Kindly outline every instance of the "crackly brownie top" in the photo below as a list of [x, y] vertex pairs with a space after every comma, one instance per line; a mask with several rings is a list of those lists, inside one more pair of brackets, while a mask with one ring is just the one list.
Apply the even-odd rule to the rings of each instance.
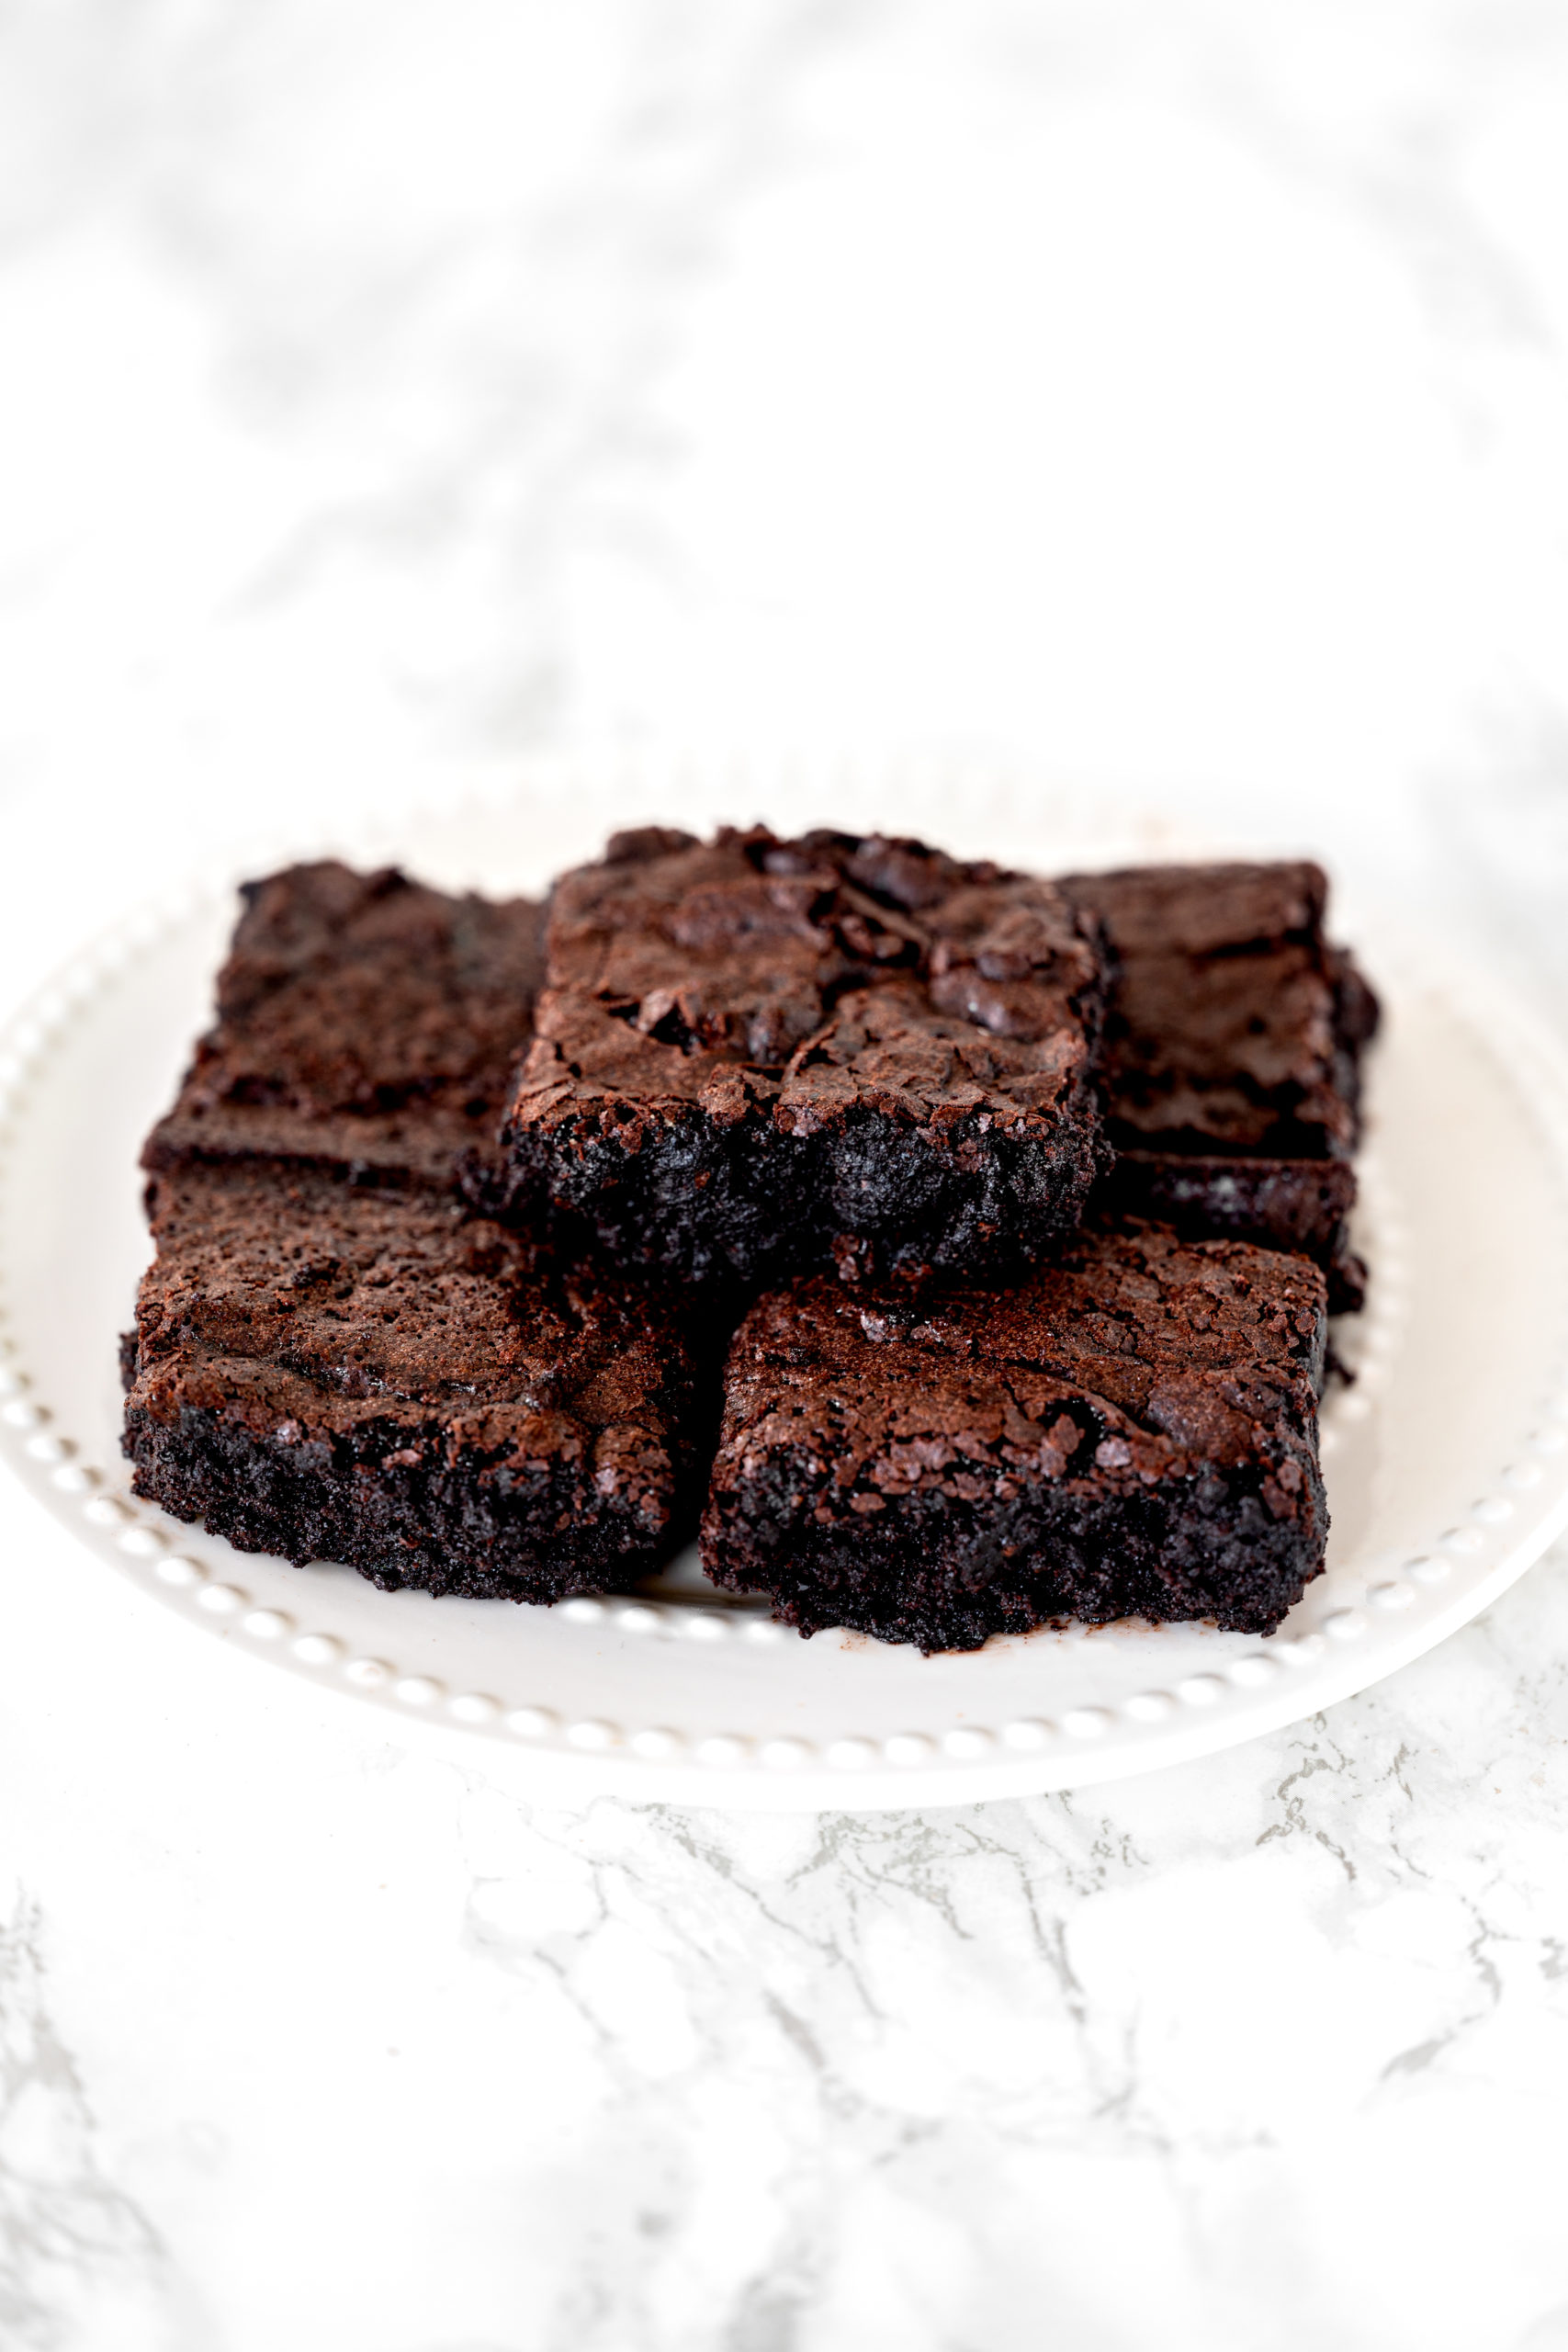
[[1348, 1149], [1355, 1142], [1359, 1054], [1376, 1024], [1376, 1002], [1345, 952], [1327, 944], [1323, 933], [1328, 884], [1319, 866], [1303, 861], [1260, 865], [1155, 866], [1066, 877], [1066, 891], [1101, 918], [1117, 964], [1105, 1034], [1104, 1073], [1113, 1136], [1121, 1145], [1310, 1156]]
[[615, 1100], [636, 1106], [698, 1103], [720, 1122], [739, 1117], [751, 1103], [773, 1108], [779, 1126], [807, 1134], [860, 1102], [927, 1124], [988, 1108], [1007, 1124], [1054, 1114], [1083, 1085], [1100, 1015], [1103, 974], [1096, 925], [1050, 883], [952, 858], [918, 842], [818, 831], [784, 841], [762, 828], [721, 830], [709, 843], [660, 829], [616, 836], [603, 861], [567, 874], [554, 888], [547, 935], [547, 985], [513, 1115], [525, 1124]]
[[130, 1402], [164, 1419], [194, 1404], [237, 1416], [256, 1433], [299, 1442], [388, 1421], [408, 1431], [439, 1430], [450, 1442], [530, 1459], [593, 1452], [601, 1482], [637, 1484], [650, 1447], [670, 1446], [689, 1377], [689, 1356], [666, 1308], [629, 1284], [558, 1259], [536, 1239], [467, 1213], [457, 1200], [429, 1191], [389, 1192], [348, 1185], [312, 1170], [240, 1162], [189, 1165], [152, 1179], [148, 1207], [159, 1251], [138, 1298], [138, 1367]]
[[333, 862], [294, 866], [243, 888], [245, 905], [218, 982], [217, 1025], [200, 1042], [174, 1112], [150, 1139], [148, 1164], [162, 1165], [191, 1152], [272, 1151], [410, 1167], [443, 1178], [466, 1141], [490, 1141], [505, 1104], [513, 1067], [526, 1041], [540, 977], [540, 910], [533, 902], [451, 896], [413, 882], [394, 867], [364, 874]]
[[979, 1284], [854, 1295], [827, 1277], [804, 1277], [761, 1298], [743, 1322], [730, 1352], [716, 1493], [762, 1476], [780, 1454], [813, 1466], [828, 1508], [874, 1515], [907, 1495], [1010, 1498], [1024, 1481], [1072, 1479], [1118, 1492], [1233, 1464], [1262, 1464], [1265, 1498], [1276, 1518], [1309, 1510], [1325, 1318], [1324, 1276], [1309, 1261], [1229, 1241], [1185, 1243], [1162, 1227], [1083, 1230], [1053, 1265], [1036, 1267], [1006, 1289]]

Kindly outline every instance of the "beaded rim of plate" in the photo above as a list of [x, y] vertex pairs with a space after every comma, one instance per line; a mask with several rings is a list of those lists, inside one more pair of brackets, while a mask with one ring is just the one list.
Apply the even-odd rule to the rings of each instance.
[[[1327, 1606], [1303, 1630], [1273, 1637], [1217, 1667], [1116, 1702], [1063, 1709], [1057, 1715], [811, 1741], [794, 1735], [685, 1734], [660, 1724], [634, 1726], [597, 1717], [570, 1718], [519, 1693], [458, 1689], [366, 1650], [327, 1624], [307, 1597], [297, 1611], [256, 1604], [244, 1584], [189, 1555], [190, 1532], [160, 1510], [119, 1494], [39, 1391], [18, 1352], [6, 1301], [0, 1295], [0, 1450], [96, 1550], [200, 1625], [243, 1634], [258, 1651], [401, 1714], [437, 1720], [536, 1751], [780, 1776], [819, 1770], [849, 1780], [874, 1770], [993, 1766], [1102, 1743], [1115, 1729], [1154, 1741], [1184, 1716], [1233, 1714], [1279, 1690], [1336, 1646], [1349, 1652], [1379, 1622], [1433, 1598], [1461, 1564], [1472, 1584], [1501, 1564], [1525, 1497], [1555, 1500], [1568, 1512], [1568, 1353], [1521, 1442], [1460, 1522], [1439, 1530], [1366, 1589], [1363, 1604]], [[0, 1153], [15, 1143], [28, 1089], [58, 1040], [111, 978], [183, 924], [215, 910], [228, 876], [144, 910], [83, 951], [30, 999], [0, 1034]], [[1375, 1263], [1372, 1291], [1353, 1339], [1356, 1384], [1333, 1395], [1323, 1416], [1324, 1454], [1331, 1459], [1344, 1425], [1366, 1417], [1391, 1374], [1409, 1310], [1408, 1235], [1374, 1153], [1362, 1155], [1359, 1219]], [[767, 1644], [798, 1639], [755, 1605], [715, 1596], [676, 1600], [645, 1594], [568, 1599], [553, 1613], [565, 1623], [649, 1641]], [[1531, 1112], [1550, 1129], [1559, 1170], [1568, 1167], [1568, 1069], [1550, 1040], [1515, 1023], [1504, 1068]]]

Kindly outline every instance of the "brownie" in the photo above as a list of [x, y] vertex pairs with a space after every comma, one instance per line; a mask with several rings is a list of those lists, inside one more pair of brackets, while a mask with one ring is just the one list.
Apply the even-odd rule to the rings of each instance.
[[495, 1140], [516, 1061], [526, 1042], [540, 977], [540, 909], [532, 902], [450, 896], [412, 881], [394, 867], [361, 874], [335, 862], [295, 866], [243, 887], [243, 910], [218, 982], [217, 1025], [200, 1041], [173, 1111], [150, 1135], [142, 1163], [154, 1171], [194, 1159], [224, 1159], [258, 1154], [306, 1162], [375, 1182], [449, 1182], [459, 1169], [481, 1185], [497, 1172]]
[[315, 1169], [257, 1161], [193, 1162], [152, 1178], [148, 1201], [158, 1256], [141, 1284], [123, 1440], [138, 1494], [251, 1550], [347, 1562], [378, 1586], [545, 1601], [584, 1590], [625, 1589], [653, 1568], [689, 1531], [696, 1430], [692, 1345], [670, 1304], [592, 1267], [564, 1262], [542, 1241], [473, 1214], [450, 1192], [359, 1188]]
[[1098, 923], [1050, 883], [951, 858], [918, 842], [818, 831], [787, 841], [761, 828], [720, 831], [710, 842], [659, 829], [616, 836], [604, 859], [558, 881], [547, 917], [545, 988], [503, 1138], [521, 1182], [539, 1185], [558, 1206], [588, 1216], [618, 1262], [651, 1262], [695, 1279], [835, 1265], [850, 1278], [918, 1268], [966, 1268], [1028, 1260], [1077, 1223], [1104, 1158], [1093, 1064], [1105, 985]]
[[1348, 953], [1325, 940], [1326, 878], [1314, 864], [1152, 866], [1066, 878], [1065, 888], [1102, 921], [1116, 965], [1104, 1035], [1103, 1061], [1110, 1136], [1118, 1157], [1104, 1196], [1121, 1213], [1166, 1220], [1190, 1236], [1225, 1235], [1310, 1254], [1326, 1270], [1335, 1309], [1360, 1305], [1366, 1271], [1348, 1250], [1347, 1219], [1357, 1191], [1350, 1158], [1359, 1136], [1361, 1053], [1377, 1028], [1378, 1003]]
[[897, 1285], [853, 1293], [829, 1278], [807, 1275], [763, 1295], [743, 1321], [728, 1357], [722, 1430], [701, 1536], [703, 1566], [717, 1585], [771, 1594], [777, 1614], [805, 1633], [837, 1624], [935, 1650], [965, 1648], [1058, 1620], [1204, 1619], [1251, 1634], [1272, 1631], [1321, 1567], [1328, 1521], [1316, 1448], [1325, 1330], [1325, 1277], [1310, 1260], [1232, 1241], [1187, 1242], [1161, 1227], [1088, 1228], [1014, 1284]]

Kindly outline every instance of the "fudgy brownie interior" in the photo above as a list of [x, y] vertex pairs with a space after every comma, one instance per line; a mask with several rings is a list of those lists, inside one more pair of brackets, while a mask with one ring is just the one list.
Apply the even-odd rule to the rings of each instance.
[[561, 877], [548, 909], [546, 987], [504, 1136], [521, 1179], [540, 1184], [554, 1203], [592, 1217], [604, 1244], [620, 1261], [755, 1280], [778, 1268], [836, 1263], [841, 1272], [1003, 1263], [1035, 1255], [1076, 1225], [1102, 1159], [1094, 1058], [1105, 985], [1097, 923], [1052, 884], [950, 858], [918, 842], [818, 831], [790, 842], [757, 828], [721, 831], [710, 843], [663, 830], [618, 836], [604, 860]]

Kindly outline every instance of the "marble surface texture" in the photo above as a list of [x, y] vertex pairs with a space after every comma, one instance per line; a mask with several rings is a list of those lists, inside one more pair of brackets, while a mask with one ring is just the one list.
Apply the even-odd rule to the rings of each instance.
[[[1321, 851], [1349, 893], [1448, 924], [1568, 1021], [1568, 15], [1540, 0], [58, 0], [0, 18], [0, 1003], [167, 871], [513, 789], [531, 755], [886, 755], [1006, 766], [1088, 809]], [[972, 1811], [780, 1821], [599, 1804], [549, 1812], [386, 1737], [387, 1724], [186, 1635], [6, 1486], [0, 1511], [0, 2341], [12, 2352], [1562, 2352], [1568, 2346], [1563, 2120], [1568, 2095], [1568, 1553], [1438, 1653], [1322, 1719], [1156, 1779]]]

